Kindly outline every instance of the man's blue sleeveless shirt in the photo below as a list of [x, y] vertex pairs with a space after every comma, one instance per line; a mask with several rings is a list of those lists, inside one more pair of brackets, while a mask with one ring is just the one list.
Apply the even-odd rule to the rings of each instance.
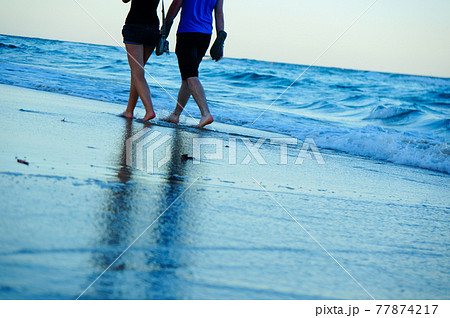
[[177, 33], [195, 32], [208, 34], [212, 34], [213, 26], [213, 20], [212, 13], [217, 2], [217, 0], [184, 0], [182, 6], [181, 16], [179, 25]]

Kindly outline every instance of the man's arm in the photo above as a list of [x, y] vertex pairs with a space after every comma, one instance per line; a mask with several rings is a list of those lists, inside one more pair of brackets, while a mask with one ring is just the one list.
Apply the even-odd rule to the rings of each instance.
[[215, 13], [216, 30], [217, 34], [219, 31], [224, 31], [224, 20], [223, 5], [223, 1], [225, 0], [218, 0], [215, 7], [214, 11]]
[[166, 16], [166, 22], [168, 22], [172, 23], [175, 18], [178, 14], [180, 10], [183, 3], [183, 0], [173, 0], [172, 4], [170, 6]]
[[224, 44], [227, 34], [224, 30], [224, 25], [223, 0], [218, 0], [214, 9], [215, 16], [216, 26], [217, 37], [210, 50], [210, 54], [213, 60], [217, 61], [221, 60], [223, 56], [223, 52]]
[[161, 33], [167, 38], [169, 35], [171, 27], [173, 23], [173, 21], [178, 14], [180, 10], [183, 3], [183, 0], [173, 0], [171, 4], [167, 13], [165, 21], [165, 25], [163, 25], [161, 29]]

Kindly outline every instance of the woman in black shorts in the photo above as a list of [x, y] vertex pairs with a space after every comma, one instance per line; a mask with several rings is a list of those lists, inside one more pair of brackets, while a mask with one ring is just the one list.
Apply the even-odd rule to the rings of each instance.
[[[131, 8], [126, 19], [122, 32], [123, 38], [127, 52], [128, 60], [131, 71], [131, 80], [129, 98], [127, 108], [122, 115], [127, 118], [133, 118], [133, 114], [138, 98], [140, 97], [146, 111], [143, 121], [149, 120], [155, 117], [150, 91], [145, 76], [144, 67], [160, 38], [159, 25], [159, 20], [157, 14], [157, 8], [160, 0], [131, 0]], [[130, 2], [130, 0], [121, 0], [125, 3]]]

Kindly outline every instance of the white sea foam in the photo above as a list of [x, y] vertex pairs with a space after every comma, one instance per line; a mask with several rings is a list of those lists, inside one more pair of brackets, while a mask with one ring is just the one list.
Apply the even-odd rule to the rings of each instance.
[[[450, 105], [448, 91], [450, 79], [437, 78], [313, 67], [281, 96], [280, 95], [307, 67], [300, 65], [292, 65], [241, 59], [225, 59], [219, 63], [207, 60], [201, 64], [201, 77], [216, 121], [286, 134], [301, 139], [312, 136], [319, 147], [391, 162], [450, 173], [450, 149], [448, 141], [450, 114]], [[20, 86], [117, 103], [127, 104], [129, 86], [129, 70], [125, 53], [120, 49], [113, 47], [6, 36], [2, 36], [0, 48], [0, 83]], [[163, 117], [173, 109], [179, 86], [179, 73], [175, 55], [156, 58], [152, 56], [147, 67], [147, 77], [158, 116]], [[186, 110], [195, 116], [199, 115], [195, 104], [190, 103]], [[254, 125], [250, 124], [270, 105], [273, 106], [259, 118]]]
[[[355, 155], [363, 156], [379, 160], [388, 161], [393, 163], [417, 167], [450, 173], [450, 145], [441, 139], [432, 139], [425, 134], [402, 132], [392, 129], [388, 129], [370, 125], [363, 127], [322, 127], [317, 125], [309, 128], [305, 127], [300, 128], [292, 125], [282, 126], [281, 131], [299, 139], [303, 140], [308, 137], [313, 138], [319, 148], [331, 149]], [[259, 123], [257, 126], [261, 129], [274, 131], [271, 123]]]

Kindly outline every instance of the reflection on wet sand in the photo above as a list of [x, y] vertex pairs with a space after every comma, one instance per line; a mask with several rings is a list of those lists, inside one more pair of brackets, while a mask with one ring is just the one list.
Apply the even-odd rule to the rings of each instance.
[[[135, 194], [141, 185], [134, 179], [133, 168], [126, 165], [126, 140], [133, 135], [133, 121], [127, 120], [121, 138], [121, 149], [117, 162], [117, 173], [113, 178], [114, 186], [105, 188], [105, 201], [98, 219], [99, 237], [98, 252], [93, 254], [93, 277], [104, 271], [137, 237], [149, 224], [143, 224], [138, 220], [142, 218], [154, 220], [161, 215], [157, 222], [153, 224], [132, 248], [112, 265], [109, 269], [92, 287], [86, 294], [86, 298], [104, 299], [117, 298], [176, 299], [182, 299], [188, 296], [177, 285], [177, 269], [189, 267], [189, 256], [181, 247], [185, 234], [194, 223], [185, 221], [190, 218], [183, 214], [188, 206], [190, 211], [198, 198], [195, 191], [187, 191], [179, 197], [190, 185], [190, 170], [185, 168], [187, 162], [183, 155], [191, 152], [193, 132], [187, 134], [178, 129], [171, 129], [166, 132], [170, 134], [170, 161], [157, 172], [164, 176], [151, 184], [151, 191], [160, 194], [158, 202], [150, 202], [142, 212], [142, 202], [135, 202], [143, 197]], [[152, 125], [146, 125], [149, 129], [152, 133]], [[171, 209], [166, 210], [172, 204]], [[140, 290], [136, 295], [136, 289]]]
[[[98, 249], [97, 253], [93, 253], [93, 276], [98, 275], [109, 266], [112, 264], [122, 251], [118, 252], [121, 249], [125, 249], [127, 244], [131, 244], [130, 237], [132, 230], [130, 227], [131, 203], [133, 196], [134, 185], [127, 183], [132, 180], [132, 168], [126, 165], [126, 153], [124, 145], [117, 161], [117, 173], [114, 178], [115, 186], [106, 188], [104, 192], [105, 198], [101, 213], [98, 214], [98, 222], [97, 226], [100, 236], [97, 243]], [[114, 288], [116, 282], [115, 275], [109, 275], [105, 273], [91, 288], [91, 290], [87, 292], [86, 297], [100, 299], [109, 299], [115, 297]], [[125, 271], [127, 263], [125, 258], [120, 258], [107, 270], [111, 272]], [[132, 121], [127, 119], [121, 138], [125, 142], [132, 134]]]

